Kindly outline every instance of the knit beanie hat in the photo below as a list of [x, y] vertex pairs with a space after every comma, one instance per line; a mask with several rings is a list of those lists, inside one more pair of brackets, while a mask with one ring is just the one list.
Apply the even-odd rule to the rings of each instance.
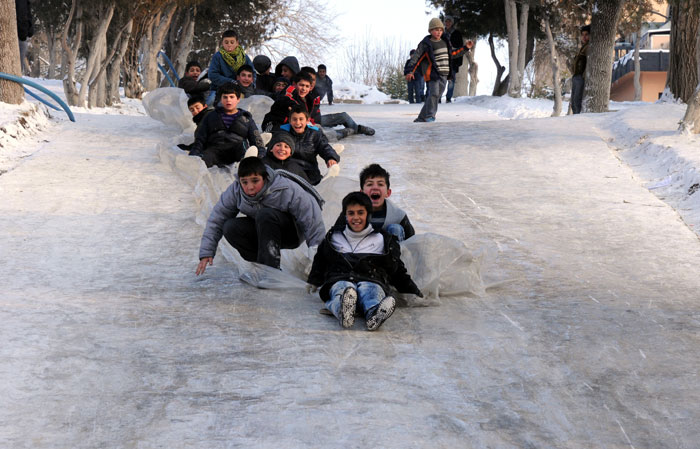
[[442, 22], [439, 18], [432, 18], [429, 22], [429, 31], [433, 29], [440, 28], [444, 29], [445, 28]]
[[264, 55], [257, 55], [253, 60], [253, 65], [256, 71], [261, 74], [271, 67], [271, 62], [270, 58]]
[[267, 148], [269, 152], [273, 148], [276, 143], [283, 142], [287, 144], [290, 148], [290, 154], [293, 154], [295, 149], [295, 141], [292, 135], [287, 132], [283, 131], [276, 131], [272, 136]]

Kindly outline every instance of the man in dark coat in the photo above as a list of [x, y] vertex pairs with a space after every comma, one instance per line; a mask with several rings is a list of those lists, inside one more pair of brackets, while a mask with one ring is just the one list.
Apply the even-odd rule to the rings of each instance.
[[29, 39], [34, 35], [33, 20], [31, 13], [30, 0], [15, 0], [17, 23], [17, 27], [19, 43], [21, 65], [23, 74], [29, 73], [29, 68], [26, 63], [26, 58], [29, 41]]
[[[454, 18], [451, 16], [445, 16], [445, 33], [451, 44], [452, 48], [456, 49], [461, 47], [464, 43], [462, 35], [454, 26]], [[451, 103], [454, 91], [456, 75], [463, 62], [463, 55], [460, 55], [452, 59], [452, 64], [454, 75], [452, 79], [448, 81], [446, 97], [447, 103]]]
[[582, 103], [585, 84], [584, 76], [585, 74], [590, 36], [590, 25], [581, 27], [581, 39], [582, 45], [573, 62], [572, 66], [572, 71], [573, 75], [572, 80], [571, 109], [573, 114], [579, 114], [582, 109]]

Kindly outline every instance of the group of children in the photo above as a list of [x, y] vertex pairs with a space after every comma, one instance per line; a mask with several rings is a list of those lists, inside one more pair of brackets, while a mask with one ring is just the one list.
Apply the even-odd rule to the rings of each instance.
[[[364, 168], [360, 175], [360, 191], [350, 193], [342, 200], [342, 212], [331, 229], [325, 232], [321, 212], [321, 201], [312, 187], [284, 170], [273, 170], [256, 157], [246, 157], [239, 163], [236, 181], [223, 193], [211, 213], [202, 236], [196, 275], [204, 273], [208, 265], [212, 265], [219, 241], [223, 236], [246, 260], [280, 268], [280, 250], [297, 248], [305, 240], [309, 248], [318, 247], [307, 282], [315, 289], [320, 288], [319, 295], [325, 302], [325, 306], [339, 321], [344, 328], [353, 327], [356, 312], [365, 317], [367, 330], [374, 331], [393, 314], [396, 304], [395, 298], [390, 294], [392, 288], [402, 293], [412, 294], [422, 297], [422, 293], [412, 280], [401, 260], [399, 242], [414, 235], [414, 230], [406, 214], [388, 199], [391, 194], [389, 173], [377, 163]], [[275, 140], [271, 153], [287, 150], [294, 143]], [[246, 216], [238, 217], [239, 212]]]
[[[199, 63], [190, 60], [178, 85], [189, 95], [188, 107], [197, 125], [194, 144], [178, 146], [193, 156], [200, 156], [208, 167], [229, 165], [242, 159], [249, 147], [256, 146], [259, 157], [273, 166], [280, 164], [294, 166], [302, 177], [315, 185], [321, 178], [316, 162], [316, 155], [322, 156], [329, 167], [339, 162], [339, 157], [330, 145], [321, 127], [345, 126], [335, 131], [340, 139], [352, 134], [374, 135], [374, 129], [355, 123], [347, 113], [321, 115], [320, 105], [323, 98], [327, 96], [329, 105], [333, 103], [332, 82], [323, 64], [318, 66], [318, 72], [312, 67], [300, 67], [295, 56], [286, 56], [276, 67], [273, 75], [270, 58], [260, 54], [251, 61], [242, 48], [234, 31], [228, 30], [222, 34], [221, 48], [215, 53], [207, 70], [203, 71]], [[275, 100], [262, 123], [262, 130], [272, 133], [288, 133], [285, 137], [275, 136], [275, 143], [294, 141], [294, 145], [288, 149], [288, 156], [283, 152], [274, 153], [266, 158], [266, 150], [258, 127], [251, 115], [237, 107], [240, 100], [255, 95], [267, 95]], [[296, 163], [285, 163], [286, 158], [294, 158]]]
[[[296, 249], [304, 240], [310, 248], [317, 248], [307, 281], [325, 302], [325, 308], [336, 317], [344, 328], [353, 327], [356, 313], [365, 317], [367, 330], [374, 331], [393, 314], [396, 304], [390, 290], [422, 297], [422, 293], [410, 277], [401, 259], [399, 242], [412, 237], [415, 232], [406, 214], [388, 199], [391, 194], [389, 173], [377, 163], [365, 167], [360, 174], [360, 191], [350, 193], [343, 198], [341, 215], [326, 233], [321, 213], [323, 201], [313, 187], [322, 180], [317, 161], [319, 155], [329, 168], [339, 162], [340, 158], [319, 127], [344, 124], [347, 131], [373, 135], [375, 130], [356, 124], [346, 113], [321, 116], [320, 103], [325, 95], [333, 103], [332, 84], [323, 65], [317, 72], [311, 67], [300, 67], [294, 56], [285, 57], [276, 67], [273, 78], [269, 58], [258, 56], [251, 65], [232, 31], [223, 34], [222, 47], [209, 66], [209, 82], [201, 81], [201, 67], [188, 63], [187, 78], [181, 81], [181, 87], [191, 95], [188, 106], [197, 125], [194, 145], [185, 148], [193, 155], [201, 156], [208, 166], [229, 164], [240, 161], [235, 182], [223, 193], [211, 212], [202, 237], [196, 274], [202, 274], [212, 262], [222, 236], [247, 260], [279, 268], [281, 249]], [[429, 22], [429, 35], [422, 40], [406, 67], [406, 80], [413, 79], [418, 68], [430, 85], [430, 94], [415, 122], [434, 122], [438, 102], [448, 79], [452, 77], [452, 59], [471, 49], [471, 42], [455, 50], [443, 36], [444, 27], [438, 18]], [[263, 93], [270, 88], [275, 101], [261, 126], [272, 134], [265, 152], [260, 133], [250, 114], [237, 108], [241, 97]], [[246, 145], [259, 148], [257, 157], [244, 157]], [[206, 102], [200, 93], [215, 91]]]

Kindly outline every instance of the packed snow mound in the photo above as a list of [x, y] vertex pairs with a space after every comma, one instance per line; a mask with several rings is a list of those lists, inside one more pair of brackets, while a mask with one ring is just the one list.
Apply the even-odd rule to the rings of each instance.
[[[402, 257], [409, 273], [427, 298], [399, 297], [404, 305], [421, 306], [434, 304], [434, 300], [442, 296], [471, 294], [480, 296], [485, 290], [481, 275], [482, 257], [474, 257], [463, 242], [435, 234], [419, 234], [402, 243]], [[235, 179], [236, 164], [223, 168], [216, 167], [208, 168], [200, 158], [190, 156], [176, 147], [177, 137], [172, 142], [159, 144], [158, 153], [162, 162], [178, 174], [192, 187], [196, 202], [195, 221], [203, 227], [221, 194]], [[241, 280], [259, 288], [304, 291], [315, 252], [304, 244], [293, 250], [282, 250], [281, 265], [282, 271], [246, 261], [222, 238], [218, 249], [224, 257], [233, 263]], [[357, 189], [357, 180], [339, 176], [337, 166], [330, 169], [316, 189], [326, 202], [322, 212], [325, 228], [330, 228], [336, 221], [341, 212], [341, 201], [346, 194]], [[323, 172], [325, 165], [319, 158], [319, 167]]]
[[181, 132], [194, 131], [195, 125], [192, 120], [192, 116], [188, 109], [187, 104], [188, 97], [183, 89], [171, 87], [157, 89], [148, 93], [143, 97], [142, 102], [147, 114], [152, 118], [170, 127], [178, 129]]
[[[515, 98], [507, 96], [498, 97], [482, 95], [471, 97], [459, 97], [454, 100], [455, 103], [463, 103], [486, 109], [490, 112], [505, 119], [520, 119], [550, 117], [553, 109], [553, 101], [545, 99]], [[564, 115], [568, 105], [564, 102], [562, 108]]]
[[353, 82], [345, 81], [334, 82], [333, 90], [334, 100], [345, 100], [358, 101], [365, 104], [380, 104], [385, 102], [391, 100], [390, 96], [380, 91], [376, 88]]
[[19, 105], [4, 105], [0, 110], [0, 175], [14, 168], [21, 159], [33, 153], [36, 149], [34, 145], [29, 145], [27, 139], [37, 134], [51, 125], [50, 114], [46, 106], [25, 102]]

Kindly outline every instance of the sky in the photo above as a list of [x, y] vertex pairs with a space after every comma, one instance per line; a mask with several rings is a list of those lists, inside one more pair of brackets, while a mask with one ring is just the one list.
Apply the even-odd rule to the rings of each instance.
[[[355, 0], [351, 1], [329, 0], [328, 5], [339, 15], [336, 21], [338, 33], [341, 37], [341, 41], [350, 46], [353, 41], [360, 41], [368, 34], [380, 40], [386, 39], [394, 40], [397, 44], [404, 41], [409, 48], [414, 48], [428, 32], [427, 27], [430, 18], [440, 16], [440, 11], [426, 4], [425, 0]], [[476, 60], [479, 65], [479, 80], [477, 94], [491, 94], [495, 69], [486, 40], [482, 40], [477, 43], [476, 50]], [[328, 72], [332, 77], [333, 67], [339, 68], [334, 72], [341, 72], [343, 48], [334, 48], [330, 53], [325, 64], [329, 67]], [[502, 65], [507, 66], [506, 54], [508, 50], [504, 48], [499, 51], [499, 56]]]

